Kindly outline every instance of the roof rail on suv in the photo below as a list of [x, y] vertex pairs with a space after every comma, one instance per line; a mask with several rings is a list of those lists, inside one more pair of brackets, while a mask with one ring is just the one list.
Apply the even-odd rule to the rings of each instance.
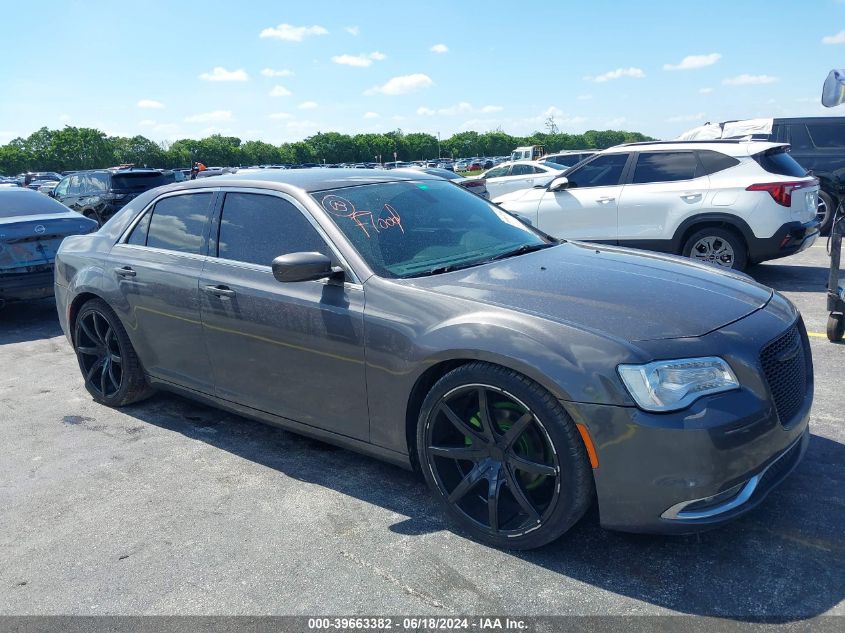
[[673, 140], [647, 141], [625, 143], [614, 146], [615, 147], [621, 147], [645, 145], [676, 144], [709, 144], [714, 143], [718, 144], [729, 143], [740, 143], [751, 142], [759, 139], [751, 139], [744, 137], [740, 138], [718, 139]]

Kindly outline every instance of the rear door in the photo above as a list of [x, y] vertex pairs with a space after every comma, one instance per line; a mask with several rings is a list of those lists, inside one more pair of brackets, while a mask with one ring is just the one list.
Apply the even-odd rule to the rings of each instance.
[[214, 372], [216, 396], [256, 409], [358, 439], [368, 440], [369, 428], [364, 363], [363, 319], [364, 293], [361, 284], [347, 276], [347, 282], [321, 280], [290, 283], [281, 283], [274, 278], [270, 264], [278, 256], [295, 252], [321, 252], [339, 263], [338, 258], [299, 203], [282, 193], [226, 191], [218, 226], [218, 235], [200, 282], [200, 298], [206, 345]]
[[617, 239], [617, 203], [622, 190], [622, 181], [631, 154], [626, 152], [601, 155], [566, 174], [570, 184], [567, 189], [546, 193], [540, 202], [536, 223], [539, 229], [557, 237], [615, 243]]
[[213, 393], [213, 376], [203, 337], [199, 303], [199, 281], [207, 253], [212, 204], [216, 194], [211, 189], [177, 193], [161, 197], [143, 215], [123, 240], [111, 249], [105, 274], [105, 292], [119, 297], [109, 302], [123, 322], [146, 372], [160, 379], [207, 394]]
[[710, 187], [709, 179], [694, 152], [690, 151], [651, 151], [638, 153], [631, 175], [619, 198], [618, 219], [618, 239], [620, 243], [639, 240], [667, 240], [672, 238], [676, 229], [686, 218], [699, 212]]

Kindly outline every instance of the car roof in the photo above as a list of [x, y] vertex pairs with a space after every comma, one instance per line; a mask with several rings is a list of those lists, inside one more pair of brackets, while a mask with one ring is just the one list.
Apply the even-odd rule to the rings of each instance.
[[689, 141], [657, 141], [630, 143], [619, 145], [607, 149], [600, 153], [617, 153], [635, 151], [705, 150], [710, 150], [733, 156], [746, 156], [759, 153], [773, 148], [787, 146], [789, 144], [765, 141], [734, 139], [715, 139], [713, 140]]
[[369, 184], [419, 180], [443, 180], [438, 176], [430, 175], [421, 170], [378, 170], [357, 168], [345, 169], [312, 168], [308, 169], [277, 170], [257, 169], [243, 169], [234, 174], [226, 174], [214, 177], [213, 182], [206, 179], [196, 180], [179, 183], [180, 188], [220, 186], [227, 184], [236, 183], [242, 186], [275, 184], [286, 185], [310, 192]]

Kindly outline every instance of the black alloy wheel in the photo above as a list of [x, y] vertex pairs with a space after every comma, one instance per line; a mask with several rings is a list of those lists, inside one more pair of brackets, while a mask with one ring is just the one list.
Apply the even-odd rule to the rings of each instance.
[[73, 331], [74, 347], [86, 388], [96, 401], [115, 407], [123, 406], [148, 397], [153, 391], [147, 383], [139, 360], [120, 321], [108, 305], [100, 299], [92, 299], [83, 305], [75, 319]]
[[[491, 381], [464, 382], [447, 390], [432, 403], [424, 420], [418, 450], [426, 479], [440, 501], [457, 522], [479, 539], [496, 545], [517, 548], [537, 547], [558, 537], [584, 513], [592, 491], [589, 468], [577, 430], [563, 411], [544, 411], [545, 404], [535, 411], [520, 397]], [[489, 371], [505, 372], [535, 392], [542, 388], [504, 367]], [[552, 423], [558, 427], [568, 424], [568, 434], [560, 434], [560, 428], [548, 428]], [[485, 368], [484, 364], [476, 363], [468, 367]]]
[[80, 365], [88, 387], [101, 398], [106, 399], [114, 396], [120, 389], [123, 379], [123, 362], [120, 347], [114, 330], [104, 315], [96, 310], [89, 310], [77, 320], [76, 350], [80, 360]]

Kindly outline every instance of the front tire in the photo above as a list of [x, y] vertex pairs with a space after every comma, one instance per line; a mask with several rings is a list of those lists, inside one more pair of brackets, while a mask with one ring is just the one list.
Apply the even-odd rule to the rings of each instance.
[[77, 315], [74, 326], [74, 347], [81, 372], [85, 380], [85, 387], [96, 401], [111, 407], [122, 407], [149, 397], [154, 392], [147, 383], [139, 360], [125, 330], [116, 315], [102, 299], [92, 299], [84, 304]]
[[694, 232], [686, 241], [682, 251], [683, 255], [696, 261], [743, 272], [747, 264], [746, 246], [743, 239], [732, 231], [717, 227], [707, 227]]
[[594, 487], [586, 451], [575, 424], [554, 396], [538, 384], [511, 370], [487, 363], [475, 362], [457, 368], [440, 379], [425, 398], [419, 417], [417, 432], [417, 454], [426, 482], [445, 513], [459, 528], [478, 540], [495, 546], [513, 549], [530, 549], [544, 545], [560, 537], [582, 517], [591, 503]]

